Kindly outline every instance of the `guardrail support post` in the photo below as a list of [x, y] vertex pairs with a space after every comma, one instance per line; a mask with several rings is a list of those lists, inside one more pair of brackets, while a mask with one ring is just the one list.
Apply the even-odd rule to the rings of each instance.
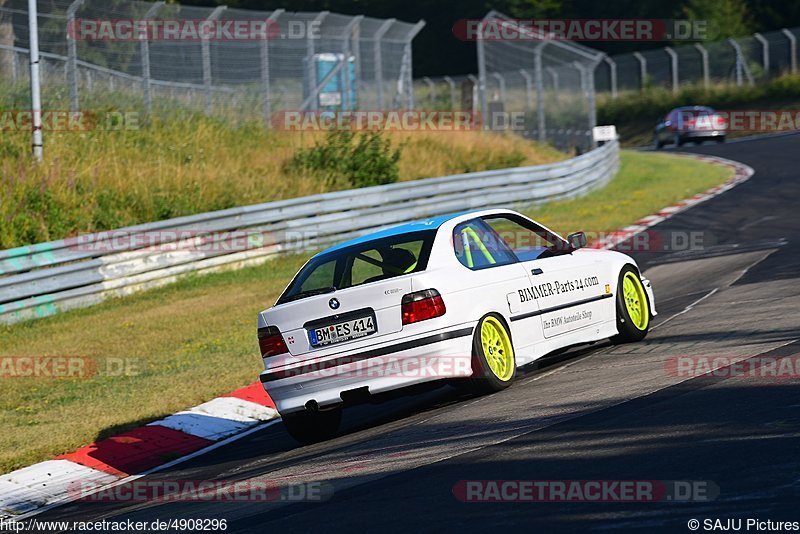
[[456, 89], [456, 85], [450, 76], [444, 76], [443, 78], [445, 82], [449, 85], [451, 106], [451, 110], [455, 110], [459, 107], [457, 102]]
[[703, 83], [705, 88], [710, 88], [710, 77], [709, 68], [708, 53], [706, 49], [700, 43], [695, 43], [694, 46], [700, 54], [701, 58], [701, 63], [703, 79]]
[[609, 66], [609, 72], [611, 95], [612, 99], [616, 99], [618, 97], [617, 78], [617, 66], [615, 61], [609, 56], [605, 55], [603, 59]]
[[261, 44], [260, 50], [261, 68], [262, 109], [262, 113], [265, 126], [268, 130], [272, 126], [271, 101], [271, 88], [269, 56], [269, 45], [273, 34], [272, 29], [273, 25], [278, 24], [278, 19], [285, 10], [280, 8], [273, 11], [268, 18], [266, 30], [267, 34]]
[[84, 2], [84, 0], [74, 0], [68, 8], [66, 13], [67, 21], [66, 31], [67, 47], [67, 73], [70, 96], [70, 108], [72, 112], [79, 112], [79, 100], [77, 70], [77, 45], [74, 33], [76, 31], [75, 20], [75, 14]]
[[765, 79], [769, 78], [769, 71], [770, 67], [769, 56], [769, 42], [765, 39], [761, 33], [756, 32], [753, 37], [761, 44], [762, 50], [762, 67]]
[[647, 81], [647, 62], [645, 57], [639, 52], [633, 52], [633, 56], [636, 58], [639, 63], [640, 67], [640, 91], [644, 91], [646, 89]]
[[392, 18], [387, 20], [378, 28], [373, 37], [374, 45], [374, 64], [376, 91], [377, 110], [383, 110], [384, 103], [383, 98], [383, 74], [382, 51], [382, 40], [384, 36], [395, 22], [397, 20]]
[[785, 28], [784, 27], [781, 31], [787, 38], [789, 42], [790, 53], [790, 57], [791, 73], [796, 75], [797, 71], [797, 40], [795, 36], [792, 32]]
[[525, 81], [526, 93], [526, 111], [529, 113], [533, 110], [533, 80], [530, 74], [524, 69], [518, 70]]
[[[201, 43], [203, 74], [203, 80], [205, 95], [205, 111], [208, 116], [212, 113], [213, 104], [211, 62], [210, 43], [207, 38], [202, 38]], [[228, 6], [217, 6], [212, 12], [204, 21], [211, 22], [217, 20]]]
[[[142, 66], [142, 84], [145, 102], [145, 110], [147, 115], [150, 115], [152, 111], [152, 99], [151, 74], [149, 48], [149, 36], [147, 36], [140, 41], [140, 51]], [[154, 17], [159, 10], [166, 2], [160, 1], [153, 4], [143, 16], [143, 20], [148, 20]]]
[[679, 84], [678, 59], [677, 53], [670, 47], [665, 47], [664, 50], [670, 57], [671, 61], [671, 79], [672, 89], [673, 93], [677, 93], [679, 88]]

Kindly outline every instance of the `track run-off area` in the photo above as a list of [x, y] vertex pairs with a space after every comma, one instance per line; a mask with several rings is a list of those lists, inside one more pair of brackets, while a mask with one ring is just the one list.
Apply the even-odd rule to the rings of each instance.
[[[369, 529], [385, 531], [428, 531], [454, 528], [467, 532], [519, 526], [546, 527], [545, 532], [630, 529], [689, 532], [689, 520], [721, 520], [800, 521], [800, 384], [796, 373], [778, 378], [743, 371], [769, 359], [797, 361], [800, 356], [800, 237], [800, 179], [800, 136], [793, 135], [687, 148], [681, 151], [715, 155], [746, 163], [756, 171], [751, 179], [650, 229], [657, 236], [689, 236], [697, 245], [678, 251], [661, 249], [630, 251], [653, 284], [659, 314], [644, 342], [617, 346], [602, 342], [549, 357], [521, 373], [511, 388], [488, 397], [470, 397], [449, 386], [346, 410], [339, 438], [300, 448], [276, 422], [204, 455], [137, 480], [245, 482], [260, 480], [285, 488], [311, 483], [320, 493], [311, 499], [163, 502], [146, 499], [71, 503], [40, 514], [38, 520], [103, 521], [147, 521], [186, 518], [226, 519], [228, 532], [290, 532]], [[707, 489], [703, 498], [632, 501], [472, 502], [463, 491], [469, 481], [682, 481]], [[705, 376], [683, 372], [679, 362], [728, 362], [732, 366]]]

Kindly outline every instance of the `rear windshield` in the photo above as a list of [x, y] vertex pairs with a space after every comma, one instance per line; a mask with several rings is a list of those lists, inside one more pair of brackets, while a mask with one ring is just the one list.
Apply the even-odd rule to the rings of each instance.
[[388, 279], [410, 273], [422, 271], [426, 268], [436, 230], [417, 231], [368, 241], [320, 255], [315, 257], [300, 270], [284, 293], [278, 300], [277, 304], [382, 280]]

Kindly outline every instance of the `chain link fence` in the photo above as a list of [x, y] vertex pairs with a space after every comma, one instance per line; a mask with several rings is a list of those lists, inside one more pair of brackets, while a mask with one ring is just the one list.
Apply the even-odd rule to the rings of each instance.
[[[490, 11], [480, 24], [488, 30], [477, 37], [478, 74], [461, 77], [424, 78], [415, 81], [418, 106], [468, 110], [479, 114], [485, 127], [498, 130], [511, 129], [527, 137], [550, 143], [559, 148], [583, 151], [592, 147], [592, 127], [596, 125], [594, 81], [595, 68], [604, 57], [603, 53], [572, 42], [549, 39], [495, 11]], [[503, 26], [518, 38], [512, 39], [488, 39], [489, 28]]]
[[[283, 11], [262, 12], [225, 8], [203, 8], [163, 2], [150, 3], [127, 0], [51, 0], [39, 3], [39, 38], [41, 53], [41, 73], [45, 103], [51, 106], [64, 104], [73, 111], [93, 108], [107, 100], [118, 106], [165, 115], [181, 108], [236, 120], [262, 119], [268, 123], [277, 110], [399, 109], [413, 107], [411, 42], [425, 23], [411, 23], [323, 12], [311, 13]], [[200, 23], [265, 22], [269, 38], [167, 38], [149, 33], [147, 38], [83, 38], [81, 23], [115, 22], [126, 21], [155, 21], [147, 24], [182, 22], [200, 27]], [[26, 0], [0, 0], [0, 78], [16, 84], [21, 99], [29, 82], [28, 65], [29, 32]]]
[[664, 87], [677, 92], [682, 85], [695, 85], [709, 87], [714, 84], [752, 85], [788, 73], [797, 74], [797, 42], [800, 35], [800, 27], [753, 34], [749, 36], [708, 43], [695, 43], [613, 56], [604, 60], [596, 72], [596, 90], [606, 93], [612, 98], [617, 98], [621, 92], [645, 90], [654, 87]]

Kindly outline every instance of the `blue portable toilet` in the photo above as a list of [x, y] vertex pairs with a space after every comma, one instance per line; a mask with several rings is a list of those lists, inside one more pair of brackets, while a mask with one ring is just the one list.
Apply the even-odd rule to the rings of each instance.
[[[355, 66], [355, 57], [351, 55], [348, 59], [348, 64], [337, 72], [323, 87], [317, 98], [317, 108], [324, 111], [353, 110], [357, 108], [357, 88]], [[314, 55], [314, 71], [317, 79], [313, 81], [306, 79], [304, 96], [308, 97], [314, 87], [318, 84], [339, 64], [344, 60], [344, 53], [319, 53]], [[349, 82], [349, 93], [347, 89], [347, 82]], [[303, 70], [308, 74], [308, 68]]]

